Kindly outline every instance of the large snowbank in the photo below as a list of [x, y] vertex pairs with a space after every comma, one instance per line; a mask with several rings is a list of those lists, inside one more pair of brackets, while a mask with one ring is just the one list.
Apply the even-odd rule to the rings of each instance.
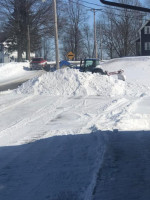
[[93, 74], [89, 72], [88, 73], [80, 72], [80, 71], [76, 69], [64, 68], [66, 69], [61, 69], [54, 72], [45, 73], [45, 74], [39, 77], [35, 77], [35, 78], [26, 82], [20, 87], [16, 90], [15, 89], [15, 93], [20, 94], [34, 94], [39, 95], [44, 94], [54, 96], [59, 96], [57, 95], [66, 96], [81, 96], [92, 95], [109, 96], [113, 97], [118, 96], [128, 95], [135, 96], [139, 96], [143, 93], [149, 93], [149, 83], [147, 87], [147, 85], [143, 85], [140, 83], [130, 83], [126, 82], [116, 79], [112, 76], [107, 76], [96, 73]]
[[119, 95], [124, 93], [124, 88], [126, 84], [125, 82], [116, 80], [111, 77], [105, 76], [98, 74], [87, 73], [83, 73], [76, 69], [64, 68], [66, 69], [61, 69], [54, 72], [47, 73], [38, 78], [38, 77], [35, 78], [25, 83], [20, 87], [16, 90], [16, 93], [21, 94], [46, 94], [55, 96], [58, 95], [64, 96], [69, 95], [82, 95], [80, 96], [89, 95], [106, 95], [110, 96]]

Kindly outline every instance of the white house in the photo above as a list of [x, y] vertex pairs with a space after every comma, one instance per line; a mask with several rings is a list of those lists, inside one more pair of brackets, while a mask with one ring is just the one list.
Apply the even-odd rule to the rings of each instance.
[[5, 44], [4, 43], [0, 43], [0, 63], [9, 63], [7, 62], [17, 61], [16, 53], [18, 52], [8, 53], [7, 52], [5, 49]]
[[[5, 41], [6, 41], [6, 36], [5, 38], [3, 33], [0, 33], [0, 63], [16, 62], [17, 62], [17, 51], [15, 51], [11, 53], [10, 54], [7, 50], [7, 45]], [[24, 52], [22, 56], [23, 60], [26, 60], [26, 53]], [[31, 53], [30, 55], [31, 57], [35, 57], [35, 53]]]

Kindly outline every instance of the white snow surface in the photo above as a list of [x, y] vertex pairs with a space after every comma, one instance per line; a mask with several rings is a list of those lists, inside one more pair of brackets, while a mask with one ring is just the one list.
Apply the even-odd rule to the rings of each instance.
[[116, 71], [122, 69], [124, 70], [124, 74], [126, 77], [128, 82], [140, 83], [147, 84], [145, 85], [149, 84], [149, 75], [150, 61], [150, 57], [144, 56], [142, 57], [131, 57], [123, 58], [113, 59], [109, 61], [102, 63], [101, 67], [105, 70], [112, 71]]
[[[150, 133], [150, 57], [131, 57], [127, 58], [115, 59], [104, 62], [100, 67], [109, 71], [116, 71], [122, 68], [127, 79], [126, 81], [117, 80], [114, 76], [103, 76], [99, 74], [83, 73], [76, 69], [65, 68], [52, 72], [44, 73], [41, 77], [36, 77], [26, 82], [16, 89], [8, 92], [0, 92], [0, 141], [0, 200], [76, 200], [97, 200], [101, 199], [108, 200], [113, 199], [117, 200], [136, 199], [149, 199], [150, 194], [149, 190], [150, 180], [149, 175], [150, 153], [149, 149]], [[23, 76], [25, 69], [18, 64], [12, 63], [0, 67], [0, 83], [13, 80], [17, 77]]]
[[29, 69], [29, 63], [24, 62], [20, 63], [17, 63], [14, 62], [10, 63], [4, 63], [6, 64], [2, 63], [0, 65], [0, 84], [2, 83], [11, 82], [11, 81], [21, 77], [27, 73], [28, 72], [24, 69]]

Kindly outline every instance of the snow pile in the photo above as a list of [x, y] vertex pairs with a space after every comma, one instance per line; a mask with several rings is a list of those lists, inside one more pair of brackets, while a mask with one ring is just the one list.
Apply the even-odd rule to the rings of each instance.
[[24, 67], [29, 67], [29, 63], [25, 62], [23, 62], [17, 63], [14, 62], [10, 63], [0, 64], [0, 82], [3, 82], [9, 80], [7, 79], [11, 80], [9, 79], [16, 77], [20, 77], [24, 72]]
[[99, 74], [93, 73], [95, 74], [89, 73], [83, 73], [76, 69], [64, 68], [66, 69], [61, 69], [54, 72], [47, 73], [38, 78], [35, 78], [25, 83], [15, 91], [16, 93], [21, 94], [32, 94], [30, 93], [41, 95], [41, 94], [45, 94], [53, 96], [57, 96], [59, 95], [63, 96], [78, 95], [84, 96], [85, 95], [105, 95], [109, 96], [120, 95], [124, 94], [124, 89], [126, 84], [125, 82], [116, 80], [111, 77], [105, 76]]

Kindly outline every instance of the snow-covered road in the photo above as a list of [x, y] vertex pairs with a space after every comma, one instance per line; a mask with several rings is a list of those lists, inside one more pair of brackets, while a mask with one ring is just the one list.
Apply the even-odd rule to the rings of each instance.
[[[25, 83], [16, 90], [3, 92], [0, 93], [0, 200], [63, 200], [121, 200], [132, 199], [147, 200], [150, 198], [149, 187], [150, 180], [149, 175], [149, 159], [150, 153], [149, 149], [150, 121], [150, 82], [148, 78], [144, 79], [150, 71], [149, 62], [149, 57], [144, 58], [141, 63], [140, 58], [131, 59], [127, 58], [113, 60], [102, 66], [109, 68], [111, 72], [114, 65], [120, 69], [123, 62], [126, 66], [125, 71], [127, 78], [127, 82], [119, 81], [111, 77], [103, 76], [98, 74], [82, 73], [75, 69], [64, 69], [44, 74], [40, 77], [36, 77]], [[24, 74], [23, 68], [17, 66], [16, 71], [10, 70], [9, 77], [20, 76], [16, 74]], [[137, 74], [143, 76], [143, 79], [136, 78], [136, 73], [132, 73], [131, 63], [136, 68]], [[2, 80], [8, 80], [1, 67]]]
[[103, 110], [104, 105], [107, 107], [108, 102], [110, 105], [110, 100], [106, 101], [105, 97], [100, 97], [94, 96], [82, 98], [78, 97], [72, 98], [56, 96], [52, 97], [46, 96], [24, 95], [20, 95], [16, 97], [11, 99], [11, 103], [9, 100], [5, 103], [3, 99], [1, 99], [0, 104], [2, 105], [0, 111], [1, 120], [0, 133], [0, 139], [1, 137], [0, 144], [1, 146], [22, 144], [31, 142], [35, 140], [50, 136], [62, 135], [70, 134], [86, 133], [91, 132], [92, 128], [94, 128], [97, 120], [101, 118], [101, 114]]
[[32, 78], [40, 76], [46, 72], [42, 70], [40, 70], [30, 71], [29, 64], [30, 63], [23, 62], [21, 63], [12, 63], [0, 64], [0, 91], [5, 91], [11, 89], [9, 90], [15, 89], [23, 83], [27, 81], [28, 80], [32, 79]]

